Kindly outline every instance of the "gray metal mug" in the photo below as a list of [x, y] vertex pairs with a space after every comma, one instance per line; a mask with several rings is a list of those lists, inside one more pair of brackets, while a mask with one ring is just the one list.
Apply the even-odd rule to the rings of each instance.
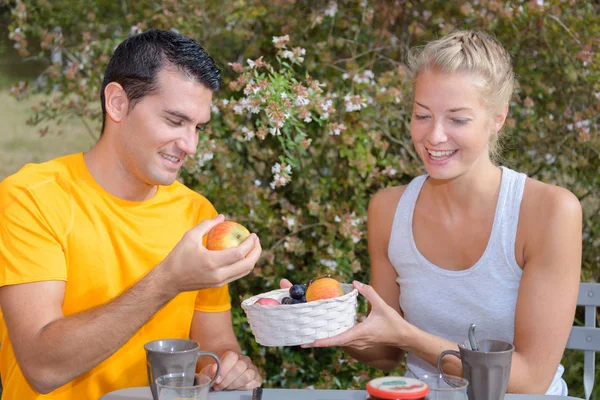
[[443, 375], [442, 366], [442, 360], [444, 356], [449, 355], [457, 356], [461, 360], [463, 372], [463, 377], [468, 380], [468, 396], [469, 400], [503, 400], [507, 389], [510, 375], [511, 363], [514, 346], [510, 343], [499, 340], [484, 339], [479, 342], [479, 351], [472, 350], [467, 348], [463, 345], [459, 345], [459, 351], [451, 350], [443, 351], [438, 358], [437, 364], [438, 372]]
[[213, 353], [200, 351], [198, 343], [192, 340], [180, 339], [164, 339], [149, 342], [144, 345], [146, 353], [148, 381], [154, 400], [158, 400], [158, 394], [155, 380], [162, 376], [175, 373], [185, 373], [191, 381], [184, 384], [192, 386], [194, 384], [193, 380], [195, 375], [197, 359], [203, 355], [211, 357], [216, 361], [217, 369], [215, 376], [211, 379], [210, 384], [211, 386], [219, 375], [220, 369], [220, 359]]

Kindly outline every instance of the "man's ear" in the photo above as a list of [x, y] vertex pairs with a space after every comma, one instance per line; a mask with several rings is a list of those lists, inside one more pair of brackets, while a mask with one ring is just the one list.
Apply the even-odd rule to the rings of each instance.
[[107, 116], [116, 123], [121, 122], [128, 112], [129, 108], [129, 101], [125, 91], [119, 83], [111, 82], [104, 88], [105, 100], [105, 107]]
[[504, 109], [499, 112], [494, 116], [495, 132], [497, 133], [500, 131], [504, 124], [508, 113], [509, 107], [507, 103], [504, 108]]

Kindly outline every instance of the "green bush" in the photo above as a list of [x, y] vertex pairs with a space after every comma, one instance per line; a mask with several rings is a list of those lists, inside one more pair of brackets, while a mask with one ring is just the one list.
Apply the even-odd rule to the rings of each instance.
[[[175, 29], [200, 41], [223, 68], [226, 84], [213, 103], [213, 120], [201, 139], [197, 155], [187, 163], [181, 180], [210, 199], [217, 209], [259, 233], [265, 254], [252, 275], [231, 285], [236, 331], [244, 349], [267, 374], [266, 387], [364, 388], [366, 380], [382, 374], [347, 357], [337, 349], [266, 348], [256, 345], [239, 304], [244, 298], [277, 287], [281, 276], [300, 282], [329, 272], [347, 281], [354, 279], [368, 281], [368, 257], [366, 245], [366, 209], [370, 196], [383, 187], [406, 183], [423, 171], [411, 143], [408, 128], [410, 109], [410, 82], [403, 62], [408, 49], [457, 28], [482, 29], [494, 34], [512, 54], [519, 81], [505, 129], [503, 163], [540, 180], [569, 188], [580, 198], [584, 208], [584, 247], [582, 280], [597, 280], [600, 257], [600, 139], [597, 114], [600, 109], [599, 6], [597, 2], [567, 0], [503, 2], [492, 0], [445, 2], [341, 0], [337, 1], [271, 0], [204, 1], [201, 8], [192, 0], [98, 2], [90, 0], [77, 1], [22, 0], [11, 2], [13, 19], [10, 34], [22, 55], [47, 60], [48, 68], [38, 80], [14, 86], [13, 93], [18, 98], [37, 91], [53, 95], [34, 109], [30, 123], [43, 125], [52, 120], [80, 118], [93, 123], [100, 119], [98, 100], [103, 71], [114, 47], [128, 35], [148, 28]], [[563, 361], [572, 395], [582, 395], [580, 352], [567, 352]], [[367, 308], [361, 299], [360, 312], [364, 314]]]

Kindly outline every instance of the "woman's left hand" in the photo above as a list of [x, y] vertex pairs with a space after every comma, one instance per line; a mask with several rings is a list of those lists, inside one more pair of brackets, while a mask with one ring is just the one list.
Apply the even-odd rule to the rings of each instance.
[[384, 345], [400, 347], [407, 335], [408, 330], [411, 326], [398, 313], [383, 300], [371, 286], [354, 281], [353, 285], [369, 302], [371, 306], [371, 311], [367, 318], [350, 329], [338, 335], [329, 338], [319, 339], [311, 344], [302, 345], [302, 347], [320, 347], [339, 346], [362, 350]]

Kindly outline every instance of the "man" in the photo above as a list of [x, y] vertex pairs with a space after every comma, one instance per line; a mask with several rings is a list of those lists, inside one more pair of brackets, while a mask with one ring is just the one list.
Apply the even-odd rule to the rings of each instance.
[[[222, 219], [208, 200], [174, 180], [186, 157], [195, 153], [198, 140], [197, 131], [209, 123], [212, 94], [221, 87], [221, 75], [212, 58], [192, 39], [170, 32], [151, 30], [125, 40], [116, 49], [105, 72], [101, 95], [104, 118], [100, 141], [87, 153], [66, 156], [37, 165], [28, 165], [0, 183], [0, 306], [3, 312], [0, 357], [0, 373], [4, 387], [3, 399], [96, 399], [108, 392], [127, 387], [147, 385], [144, 343], [160, 338], [188, 338], [198, 341], [202, 350], [216, 352], [222, 360], [221, 372], [214, 389], [250, 389], [260, 385], [262, 378], [248, 357], [242, 356], [232, 328], [227, 284], [250, 273], [261, 253], [260, 241], [254, 233], [237, 248], [212, 252], [203, 247], [203, 236]], [[199, 364], [199, 368], [214, 371], [212, 364]]]

